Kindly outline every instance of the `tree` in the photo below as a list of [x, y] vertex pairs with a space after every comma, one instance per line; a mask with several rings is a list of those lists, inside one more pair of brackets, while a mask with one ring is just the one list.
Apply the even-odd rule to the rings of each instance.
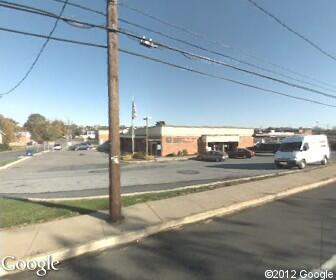
[[48, 140], [48, 123], [47, 119], [43, 116], [39, 114], [31, 114], [28, 118], [27, 122], [23, 125], [31, 134], [32, 139], [39, 143]]
[[4, 137], [4, 144], [8, 145], [10, 143], [15, 141], [16, 139], [15, 133], [18, 131], [18, 127], [17, 122], [9, 118], [3, 117], [5, 116], [0, 115], [0, 129], [6, 134]]
[[50, 124], [48, 128], [49, 128], [49, 136], [51, 139], [49, 140], [55, 140], [62, 137], [66, 134], [66, 128], [64, 122], [60, 120], [55, 120]]
[[24, 126], [27, 130], [31, 133], [32, 139], [38, 142], [49, 141], [54, 141], [64, 136], [66, 132], [66, 128], [64, 122], [60, 120], [55, 120], [51, 122], [44, 117], [43, 115], [39, 114], [31, 114], [28, 118], [28, 119]]

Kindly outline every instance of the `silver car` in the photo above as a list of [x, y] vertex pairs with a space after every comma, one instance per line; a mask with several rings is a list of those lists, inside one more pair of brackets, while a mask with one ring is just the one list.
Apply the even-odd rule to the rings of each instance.
[[226, 160], [228, 157], [227, 153], [218, 151], [210, 151], [203, 154], [198, 155], [197, 159], [199, 160], [210, 161], [214, 161], [218, 162]]

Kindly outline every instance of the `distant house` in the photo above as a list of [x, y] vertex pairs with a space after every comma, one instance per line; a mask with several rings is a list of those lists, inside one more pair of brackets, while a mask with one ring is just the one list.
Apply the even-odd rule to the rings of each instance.
[[8, 144], [11, 146], [24, 146], [28, 143], [31, 142], [31, 134], [27, 131], [23, 131], [15, 133], [15, 141], [14, 141]]
[[3, 144], [3, 136], [7, 135], [1, 130], [0, 131], [0, 144]]

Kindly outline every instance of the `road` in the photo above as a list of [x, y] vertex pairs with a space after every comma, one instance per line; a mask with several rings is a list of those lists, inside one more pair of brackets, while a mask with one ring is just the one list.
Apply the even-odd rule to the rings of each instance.
[[36, 145], [34, 146], [26, 147], [26, 146], [15, 150], [7, 151], [0, 152], [0, 162], [5, 161], [10, 161], [18, 159], [20, 156], [24, 156], [27, 150], [32, 151], [30, 152], [35, 153], [43, 150], [43, 145]]
[[[12, 195], [24, 197], [65, 197], [99, 195], [107, 194], [108, 178], [107, 154], [93, 151], [63, 151], [61, 152], [53, 152], [30, 159], [0, 173], [1, 178], [0, 195]], [[140, 164], [122, 164], [122, 192], [127, 193], [167, 189], [202, 183], [252, 176], [276, 172], [272, 156], [260, 156], [250, 159], [230, 159], [224, 163], [206, 162], [192, 160], [148, 163]]]
[[[179, 229], [159, 234], [135, 243], [112, 249], [94, 255], [76, 258], [61, 265], [59, 271], [49, 273], [45, 279], [71, 279], [75, 280], [108, 279], [219, 279], [260, 280], [265, 279], [264, 274], [265, 270], [287, 269], [296, 271], [305, 270], [309, 271], [318, 267], [336, 254], [336, 183], [319, 189], [303, 193], [262, 206], [246, 210], [234, 215], [218, 218], [201, 223], [189, 225]], [[32, 272], [17, 275], [7, 279], [33, 279]], [[336, 273], [336, 262], [333, 262], [333, 273]]]
[[11, 161], [16, 159], [20, 156], [24, 155], [25, 154], [25, 150], [15, 150], [13, 151], [8, 151], [0, 152], [0, 162], [5, 161]]

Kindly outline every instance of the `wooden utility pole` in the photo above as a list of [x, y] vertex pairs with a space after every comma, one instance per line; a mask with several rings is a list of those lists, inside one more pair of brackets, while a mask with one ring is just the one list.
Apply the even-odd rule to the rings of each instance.
[[118, 33], [110, 30], [118, 30], [118, 6], [117, 0], [107, 0], [107, 26], [109, 29], [107, 33], [108, 54], [108, 101], [109, 123], [109, 139], [110, 143], [109, 162], [109, 208], [110, 220], [113, 222], [120, 220], [122, 218], [121, 211], [121, 202], [120, 179], [120, 146], [119, 123], [119, 70], [118, 47], [119, 47], [118, 40]]

